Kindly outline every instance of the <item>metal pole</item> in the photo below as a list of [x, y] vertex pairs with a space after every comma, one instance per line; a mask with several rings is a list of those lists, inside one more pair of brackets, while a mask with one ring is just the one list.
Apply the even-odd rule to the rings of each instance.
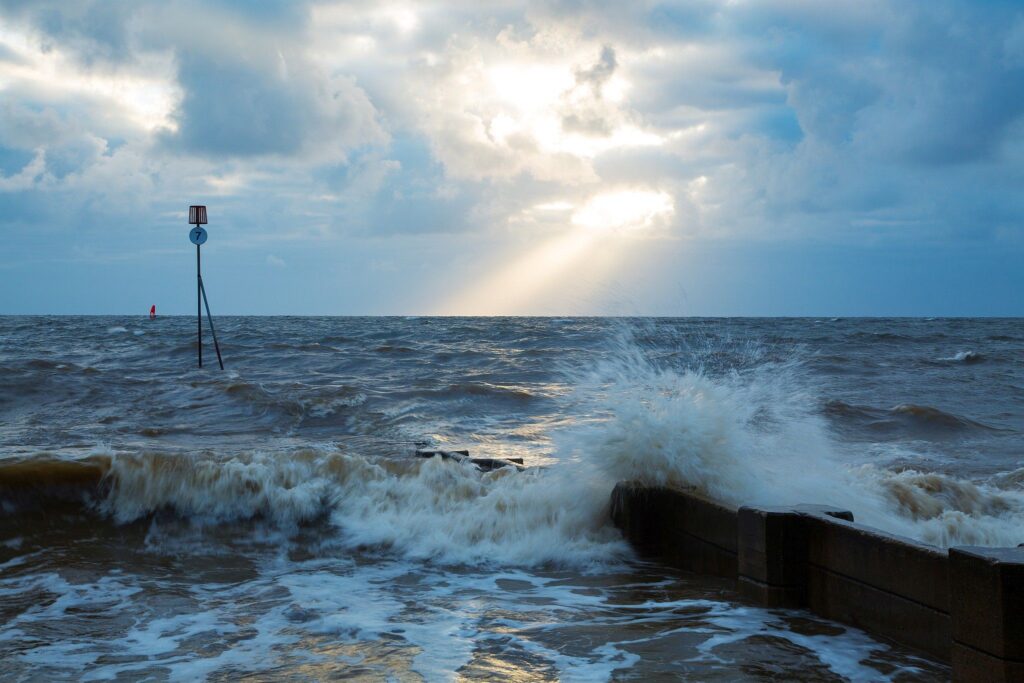
[[199, 282], [199, 286], [202, 293], [202, 298], [205, 305], [213, 339], [220, 369], [223, 371], [224, 367], [214, 326], [204, 286], [200, 275]]
[[202, 293], [201, 267], [200, 256], [200, 245], [197, 244], [197, 336], [198, 366], [202, 368]]

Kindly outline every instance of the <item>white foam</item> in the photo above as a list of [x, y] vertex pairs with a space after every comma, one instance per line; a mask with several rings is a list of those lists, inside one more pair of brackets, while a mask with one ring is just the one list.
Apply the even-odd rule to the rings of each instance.
[[114, 484], [102, 507], [119, 521], [128, 521], [166, 507], [201, 524], [262, 517], [285, 529], [326, 517], [349, 546], [385, 546], [405, 557], [466, 564], [535, 565], [551, 563], [577, 567], [624, 557], [629, 551], [607, 519], [608, 496], [616, 481], [629, 479], [694, 487], [716, 498], [737, 504], [825, 503], [853, 510], [857, 521], [937, 544], [1016, 545], [1024, 540], [1024, 494], [935, 474], [893, 471], [868, 465], [852, 466], [831, 437], [813, 387], [808, 385], [798, 362], [766, 363], [761, 349], [751, 348], [753, 360], [746, 368], [712, 376], [698, 369], [682, 370], [656, 367], [628, 340], [614, 345], [606, 360], [576, 381], [577, 411], [594, 418], [554, 435], [553, 464], [545, 470], [478, 472], [474, 467], [437, 459], [397, 463], [324, 450], [247, 454], [229, 458], [134, 455], [114, 456], [110, 475]]
[[594, 402], [593, 411], [610, 417], [605, 421], [562, 435], [558, 445], [562, 452], [573, 452], [604, 469], [610, 480], [634, 479], [653, 484], [672, 484], [697, 488], [716, 498], [736, 504], [791, 505], [801, 503], [823, 503], [850, 509], [860, 522], [936, 544], [1016, 545], [1024, 540], [1024, 494], [935, 474], [890, 471], [869, 466], [851, 466], [831, 436], [826, 423], [816, 408], [822, 402], [800, 375], [802, 368], [797, 362], [753, 364], [749, 369], [712, 377], [698, 369], [682, 371], [654, 367], [635, 346], [623, 344], [615, 355], [579, 381], [580, 399]]
[[397, 463], [335, 453], [309, 450], [287, 455], [258, 454], [222, 460], [168, 456], [113, 456], [110, 474], [114, 487], [100, 506], [122, 523], [167, 507], [201, 524], [261, 516], [286, 528], [327, 515], [349, 546], [387, 546], [407, 557], [468, 564], [538, 565], [548, 563], [577, 566], [598, 562], [613, 562], [629, 553], [627, 547], [608, 522], [607, 507], [611, 483], [599, 469], [577, 466], [519, 472], [509, 469], [482, 474], [474, 466], [436, 459]]
[[[493, 656], [477, 657], [480, 647], [513, 666], [535, 661], [552, 667], [561, 681], [608, 681], [619, 671], [644, 665], [637, 651], [670, 652], [712, 669], [732, 670], [760, 651], [741, 648], [727, 653], [724, 645], [766, 636], [802, 647], [837, 674], [853, 680], [887, 680], [873, 657], [890, 649], [851, 629], [836, 635], [804, 635], [787, 628], [783, 613], [697, 598], [672, 598], [680, 584], [672, 580], [627, 585], [611, 577], [535, 573], [529, 570], [457, 570], [396, 560], [357, 561], [335, 556], [325, 547], [312, 560], [292, 561], [285, 552], [258, 564], [254, 575], [238, 583], [208, 583], [198, 573], [185, 591], [179, 579], [115, 574], [76, 584], [54, 573], [0, 579], [0, 596], [46, 594], [52, 602], [25, 610], [0, 627], [0, 642], [33, 642], [30, 633], [66, 634], [29, 647], [15, 646], [14, 662], [34, 667], [32, 671], [74, 671], [81, 680], [108, 680], [159, 675], [176, 682], [261, 672], [321, 672], [326, 678], [343, 666], [359, 666], [380, 679], [415, 673], [430, 681], [456, 680], [466, 665], [489, 666]], [[892, 678], [913, 670], [904, 656], [885, 657]], [[155, 595], [175, 595], [173, 603], [151, 598]], [[85, 618], [91, 625], [86, 631], [73, 625]], [[681, 651], [675, 636], [686, 635]]]
[[887, 675], [864, 663], [874, 656], [886, 652], [890, 649], [857, 629], [844, 629], [839, 633], [809, 635], [796, 632], [784, 626], [780, 617], [783, 613], [731, 604], [709, 602], [705, 617], [710, 627], [704, 630], [712, 635], [698, 645], [699, 655], [689, 661], [718, 661], [728, 663], [715, 652], [726, 645], [757, 637], [761, 639], [772, 638], [789, 642], [813, 654], [830, 670], [845, 680], [857, 683], [895, 680], [906, 674], [920, 672], [913, 664], [899, 667]]
[[1016, 545], [1024, 540], [1024, 493], [933, 474], [851, 465], [832, 439], [813, 388], [806, 385], [799, 362], [765, 363], [757, 349], [748, 368], [713, 377], [697, 369], [683, 371], [654, 367], [635, 345], [624, 343], [603, 363], [576, 382], [580, 411], [596, 417], [555, 435], [554, 464], [543, 470], [480, 472], [471, 465], [436, 459], [397, 462], [313, 449], [282, 453], [256, 453], [228, 458], [145, 455], [114, 455], [110, 475], [114, 485], [101, 507], [122, 522], [168, 507], [200, 524], [261, 517], [285, 529], [327, 517], [350, 548], [362, 545], [387, 547], [405, 557], [468, 564], [585, 566], [597, 562], [613, 562], [629, 553], [607, 516], [609, 494], [615, 482], [628, 479], [693, 487], [734, 504], [826, 503], [852, 510], [857, 521], [936, 544]]
[[945, 357], [938, 359], [942, 361], [955, 362], [972, 362], [980, 360], [984, 357], [981, 354], [972, 350], [968, 350], [964, 351], [959, 351], [951, 357]]

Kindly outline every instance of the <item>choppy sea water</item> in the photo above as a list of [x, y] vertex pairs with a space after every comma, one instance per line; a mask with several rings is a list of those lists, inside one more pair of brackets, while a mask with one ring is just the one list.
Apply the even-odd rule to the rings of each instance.
[[[672, 572], [636, 559], [608, 520], [608, 495], [617, 480], [632, 479], [688, 485], [734, 503], [826, 503], [848, 507], [862, 522], [937, 545], [1024, 543], [1024, 324], [1023, 320], [358, 318], [220, 318], [217, 322], [227, 369], [221, 373], [208, 346], [203, 370], [196, 369], [193, 318], [0, 317], [0, 677], [12, 680], [323, 680], [752, 680], [932, 680], [949, 676], [943, 666], [858, 631], [797, 612], [756, 608], [739, 600], [727, 582]], [[416, 442], [491, 457], [522, 457], [529, 469], [483, 473], [468, 465], [412, 457]]]

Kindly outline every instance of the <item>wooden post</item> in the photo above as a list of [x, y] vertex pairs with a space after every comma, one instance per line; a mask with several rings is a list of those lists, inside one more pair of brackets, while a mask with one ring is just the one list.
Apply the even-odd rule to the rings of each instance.
[[198, 367], [202, 368], [202, 298], [201, 260], [200, 253], [201, 245], [196, 243], [197, 267], [197, 339]]
[[189, 233], [189, 239], [196, 247], [197, 277], [197, 348], [198, 366], [202, 369], [202, 310], [205, 302], [205, 305], [220, 369], [224, 369], [223, 362], [201, 273], [201, 246], [208, 238], [207, 231], [201, 226], [207, 223], [207, 212], [205, 206], [194, 205], [189, 208], [189, 223], [195, 226]]

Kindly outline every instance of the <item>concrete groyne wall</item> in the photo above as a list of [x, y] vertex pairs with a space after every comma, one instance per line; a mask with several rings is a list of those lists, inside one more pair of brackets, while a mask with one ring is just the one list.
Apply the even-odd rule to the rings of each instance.
[[684, 570], [736, 579], [740, 595], [766, 606], [806, 608], [820, 616], [853, 625], [952, 664], [954, 681], [1024, 681], [1024, 548], [959, 547], [945, 550], [858, 524], [849, 511], [818, 505], [795, 505], [791, 507], [733, 507], [681, 488], [647, 486], [633, 482], [620, 482], [613, 491], [611, 505], [612, 519], [639, 552]]

